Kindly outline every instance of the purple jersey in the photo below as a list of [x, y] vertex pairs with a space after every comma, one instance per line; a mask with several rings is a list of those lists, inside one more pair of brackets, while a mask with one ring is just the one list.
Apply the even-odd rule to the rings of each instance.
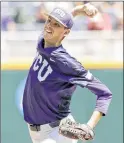
[[87, 88], [97, 96], [96, 105], [95, 111], [96, 110], [101, 111], [104, 115], [106, 114], [112, 97], [112, 94], [109, 89], [96, 78], [88, 71], [75, 59], [69, 55], [63, 47], [61, 44], [59, 47], [52, 47], [44, 48], [44, 40], [45, 39], [41, 38], [38, 43], [37, 50], [37, 55], [30, 69], [27, 79], [25, 87], [23, 99], [23, 103], [24, 117], [25, 121], [31, 124], [44, 124], [56, 121], [56, 120], [60, 120], [65, 117], [70, 113], [70, 109], [69, 108], [72, 95], [75, 90], [77, 85]]

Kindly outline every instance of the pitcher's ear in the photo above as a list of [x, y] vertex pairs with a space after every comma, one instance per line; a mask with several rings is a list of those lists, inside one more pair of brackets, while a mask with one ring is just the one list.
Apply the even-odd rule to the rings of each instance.
[[66, 36], [70, 33], [70, 29], [66, 29], [65, 34], [64, 32], [64, 36]]

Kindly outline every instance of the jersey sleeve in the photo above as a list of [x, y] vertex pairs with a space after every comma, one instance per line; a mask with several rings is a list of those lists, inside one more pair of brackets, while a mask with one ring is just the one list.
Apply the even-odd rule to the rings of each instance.
[[105, 84], [104, 84], [98, 79], [92, 75], [92, 73], [84, 68], [81, 64], [82, 63], [78, 62], [75, 58], [73, 58], [66, 53], [62, 52], [60, 55], [60, 53], [53, 57], [56, 58], [58, 67], [62, 73], [66, 76], [69, 83], [78, 85], [82, 87], [84, 87], [91, 91], [92, 93], [96, 95], [96, 103], [95, 110], [99, 111], [103, 113], [103, 115], [106, 115], [112, 98], [112, 94], [111, 92]]

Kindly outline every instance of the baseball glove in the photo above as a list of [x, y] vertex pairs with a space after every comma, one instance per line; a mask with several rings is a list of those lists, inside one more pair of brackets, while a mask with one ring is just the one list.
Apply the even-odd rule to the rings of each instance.
[[59, 127], [59, 133], [62, 135], [71, 139], [84, 140], [82, 141], [86, 140], [90, 140], [94, 139], [94, 137], [95, 135], [93, 130], [86, 124], [82, 124], [74, 122], [69, 119], [67, 119], [65, 123], [61, 124]]

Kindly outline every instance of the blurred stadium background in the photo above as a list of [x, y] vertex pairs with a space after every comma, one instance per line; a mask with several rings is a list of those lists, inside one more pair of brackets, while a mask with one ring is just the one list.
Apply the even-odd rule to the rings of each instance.
[[[22, 106], [21, 101], [26, 77], [31, 63], [35, 55], [36, 51], [37, 40], [39, 36], [43, 29], [44, 24], [47, 17], [44, 14], [44, 12], [50, 12], [55, 6], [60, 6], [70, 11], [72, 8], [86, 2], [1, 2], [1, 71], [1, 135], [2, 143], [31, 143], [26, 124], [23, 120], [22, 111]], [[112, 103], [110, 107], [109, 113], [99, 124], [96, 129], [96, 139], [91, 143], [122, 143], [123, 129], [123, 123], [122, 125], [123, 117], [122, 118], [123, 110], [123, 81], [122, 83], [123, 75], [123, 2], [92, 2], [100, 11], [101, 15], [98, 15], [94, 18], [90, 19], [82, 15], [78, 16], [74, 18], [74, 25], [70, 34], [63, 42], [63, 44], [70, 54], [79, 60], [85, 68], [91, 70], [91, 72], [109, 87], [113, 93], [113, 98]], [[71, 103], [72, 112], [76, 120], [80, 122], [86, 122], [89, 118], [95, 105], [95, 97], [88, 90], [78, 87], [73, 97], [72, 104]]]

